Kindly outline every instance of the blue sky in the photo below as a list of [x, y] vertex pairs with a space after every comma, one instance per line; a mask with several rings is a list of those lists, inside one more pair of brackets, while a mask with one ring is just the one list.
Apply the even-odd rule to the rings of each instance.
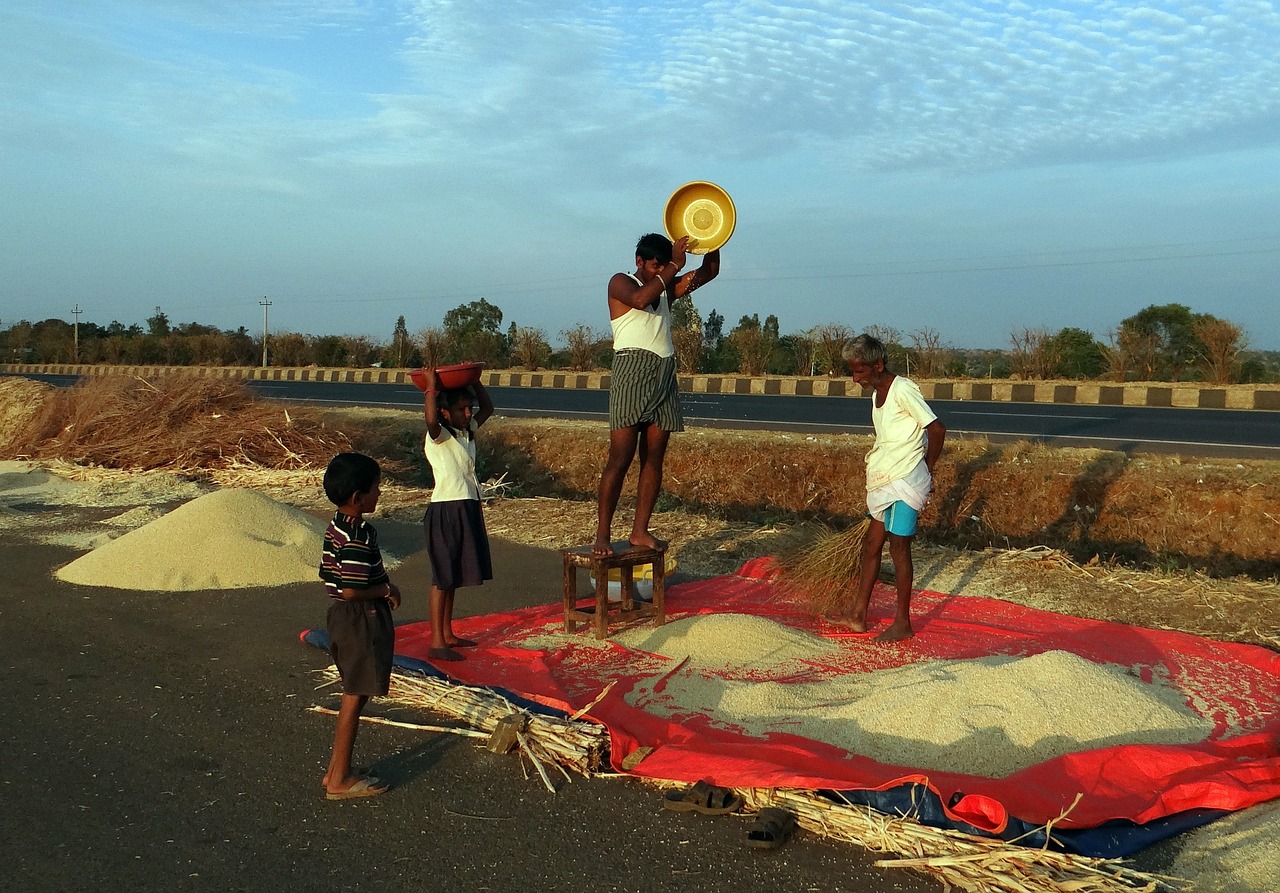
[[0, 7], [0, 326], [48, 317], [141, 324], [159, 305], [171, 320], [261, 331], [264, 296], [272, 330], [389, 337], [399, 314], [413, 333], [439, 324], [448, 309], [484, 296], [518, 324], [542, 328], [552, 340], [579, 321], [607, 331], [605, 284], [613, 272], [631, 268], [634, 239], [660, 225], [665, 198], [684, 181], [714, 180], [733, 195], [739, 219], [717, 282], [695, 295], [701, 313], [778, 315], [783, 333], [826, 323], [937, 331], [951, 347], [1007, 347], [1013, 329], [1079, 327], [1101, 336], [1147, 305], [1178, 302], [1244, 325], [1252, 347], [1280, 350], [1280, 3], [1262, 2], [861, 3], [854, 0], [653, 3], [643, 6], [513, 0], [342, 0], [15, 2]]

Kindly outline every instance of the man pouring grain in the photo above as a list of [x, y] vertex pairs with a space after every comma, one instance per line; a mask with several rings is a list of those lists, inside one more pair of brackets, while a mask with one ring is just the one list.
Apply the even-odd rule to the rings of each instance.
[[598, 519], [593, 555], [612, 555], [611, 527], [624, 480], [638, 449], [640, 461], [635, 517], [628, 541], [632, 546], [663, 549], [667, 545], [653, 536], [648, 527], [661, 487], [663, 464], [670, 433], [683, 430], [670, 317], [670, 302], [690, 293], [718, 276], [720, 260], [719, 249], [708, 252], [698, 270], [682, 274], [689, 240], [686, 235], [673, 243], [661, 234], [649, 233], [636, 244], [635, 273], [615, 273], [607, 287], [614, 351], [609, 405], [610, 439], [608, 456], [598, 488]]

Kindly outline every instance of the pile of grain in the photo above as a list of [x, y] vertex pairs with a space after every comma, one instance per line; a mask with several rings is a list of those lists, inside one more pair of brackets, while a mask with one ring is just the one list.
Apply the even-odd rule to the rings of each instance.
[[775, 672], [798, 661], [820, 662], [841, 647], [825, 639], [754, 615], [720, 614], [687, 617], [657, 628], [642, 627], [625, 630], [614, 637], [614, 641], [627, 647], [687, 662], [687, 668], [724, 672]]
[[[817, 644], [807, 651], [798, 632], [759, 618], [724, 615], [695, 618], [705, 642], [699, 650], [701, 666], [686, 665], [673, 674], [654, 676], [626, 696], [634, 706], [664, 716], [703, 714], [711, 722], [758, 738], [781, 732], [802, 736], [890, 764], [998, 778], [1060, 755], [1107, 746], [1142, 743], [1181, 744], [1204, 740], [1214, 725], [1185, 706], [1185, 695], [1160, 683], [1147, 684], [1118, 667], [1096, 664], [1067, 652], [1053, 651], [1023, 658], [994, 656], [971, 660], [935, 661], [805, 683], [761, 682], [750, 677], [785, 653], [788, 659], [820, 663], [831, 645]], [[768, 644], [767, 627], [774, 629], [777, 648]], [[672, 657], [683, 656], [683, 649], [669, 649]]]
[[1173, 865], [1175, 875], [1194, 879], [1196, 890], [1205, 893], [1274, 893], [1280, 889], [1280, 801], [1271, 801], [1225, 817], [1181, 837], [1181, 848]]
[[325, 524], [320, 520], [249, 489], [226, 489], [206, 494], [104, 545], [59, 569], [55, 576], [68, 582], [91, 586], [158, 591], [186, 591], [280, 585], [315, 580]]

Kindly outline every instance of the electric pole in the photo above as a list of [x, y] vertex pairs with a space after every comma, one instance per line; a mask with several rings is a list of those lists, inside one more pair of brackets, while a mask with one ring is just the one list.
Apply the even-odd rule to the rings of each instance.
[[78, 317], [83, 311], [79, 308], [77, 303], [72, 312], [75, 318], [73, 326], [73, 363], [78, 363]]
[[262, 369], [267, 367], [268, 350], [267, 346], [268, 334], [268, 309], [271, 303], [264, 295], [263, 300], [259, 302], [263, 309], [263, 340]]

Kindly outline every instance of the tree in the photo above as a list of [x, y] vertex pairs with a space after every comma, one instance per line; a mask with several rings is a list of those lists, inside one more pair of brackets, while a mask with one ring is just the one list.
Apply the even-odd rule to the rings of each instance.
[[1239, 368], [1239, 355], [1246, 345], [1242, 328], [1235, 324], [1209, 315], [1200, 315], [1193, 324], [1193, 334], [1202, 347], [1198, 363], [1206, 379], [1216, 384], [1227, 384], [1233, 380]]
[[813, 360], [816, 364], [819, 372], [833, 376], [841, 375], [845, 369], [843, 354], [844, 347], [853, 336], [853, 331], [848, 325], [837, 323], [828, 323], [816, 327], [809, 331], [815, 345]]
[[506, 346], [501, 330], [503, 314], [499, 308], [481, 298], [476, 301], [461, 305], [446, 313], [443, 322], [444, 329], [447, 335], [450, 358], [459, 361], [481, 361], [491, 365], [503, 354]]
[[589, 326], [580, 323], [570, 329], [562, 330], [560, 334], [566, 343], [568, 354], [568, 368], [574, 371], [585, 372], [598, 367], [601, 353], [605, 345], [605, 340], [597, 330]]
[[1193, 365], [1203, 349], [1194, 335], [1195, 317], [1187, 306], [1181, 304], [1149, 305], [1120, 323], [1120, 330], [1128, 332], [1136, 344], [1141, 344], [1147, 349], [1148, 355], [1143, 365], [1149, 380], [1179, 380], [1187, 368]]
[[1067, 326], [1049, 338], [1051, 350], [1058, 359], [1058, 367], [1053, 373], [1067, 378], [1080, 379], [1096, 378], [1102, 373], [1104, 365], [1104, 348], [1090, 333], [1082, 329]]
[[167, 315], [163, 313], [160, 306], [156, 306], [154, 315], [147, 318], [148, 334], [157, 337], [163, 337], [170, 334], [170, 325]]
[[1050, 335], [1046, 328], [1024, 328], [1020, 330], [1014, 329], [1011, 334], [1012, 350], [1010, 356], [1010, 360], [1014, 374], [1023, 379], [1039, 378], [1044, 379], [1051, 377], [1060, 363]]
[[545, 333], [541, 329], [517, 326], [513, 323], [508, 338], [512, 359], [530, 371], [534, 371], [545, 365], [551, 353], [551, 349], [547, 341]]
[[393, 368], [404, 368], [408, 361], [413, 350], [412, 342], [407, 329], [404, 315], [399, 315], [393, 331], [393, 335], [386, 359]]
[[942, 369], [944, 348], [941, 343], [941, 338], [938, 332], [930, 328], [924, 328], [912, 332], [909, 336], [913, 345], [913, 354], [915, 361], [915, 377], [922, 379], [936, 378]]
[[448, 335], [443, 329], [432, 327], [420, 332], [417, 338], [418, 346], [421, 352], [422, 366], [433, 368], [443, 364], [448, 352]]
[[701, 363], [704, 351], [704, 325], [700, 315], [690, 296], [686, 295], [672, 302], [671, 306], [672, 334], [678, 367], [681, 372], [692, 373], [697, 372]]
[[756, 376], [763, 375], [767, 370], [778, 342], [776, 317], [770, 317], [772, 325], [762, 325], [757, 313], [748, 317], [744, 315], [734, 329], [729, 333], [728, 338], [738, 355], [738, 371], [748, 375]]

